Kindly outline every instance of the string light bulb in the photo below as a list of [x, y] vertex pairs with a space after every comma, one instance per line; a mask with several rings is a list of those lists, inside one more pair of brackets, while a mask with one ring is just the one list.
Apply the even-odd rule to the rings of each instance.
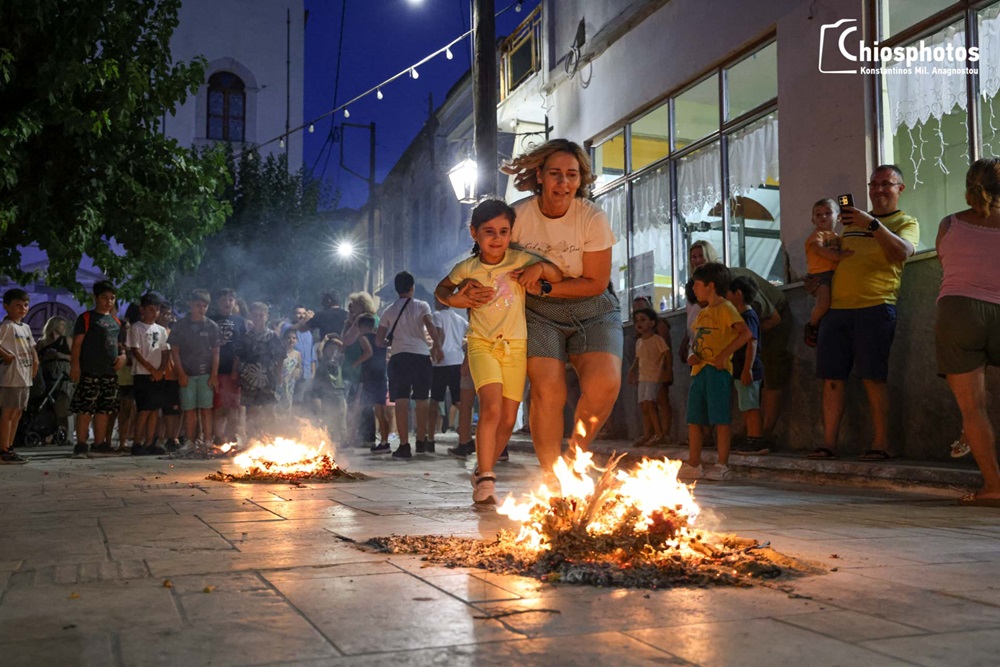
[[417, 79], [419, 78], [419, 74], [415, 67], [411, 67], [410, 70], [410, 75], [412, 79]]
[[452, 52], [449, 47], [446, 47], [445, 52], [446, 57], [448, 60], [452, 60], [454, 56]]
[[285, 142], [284, 138], [283, 138], [279, 140], [279, 147], [281, 148], [285, 148], [286, 145]]
[[308, 128], [308, 132], [310, 133], [314, 133], [315, 129], [313, 124], [310, 124]]
[[515, 7], [515, 11], [516, 13], [520, 13], [522, 11], [523, 1], [524, 0], [518, 0], [518, 1]]
[[376, 94], [378, 100], [381, 100], [385, 97], [379, 87], [378, 89], [377, 87]]
[[344, 110], [344, 118], [350, 118], [350, 113], [348, 109], [346, 107]]

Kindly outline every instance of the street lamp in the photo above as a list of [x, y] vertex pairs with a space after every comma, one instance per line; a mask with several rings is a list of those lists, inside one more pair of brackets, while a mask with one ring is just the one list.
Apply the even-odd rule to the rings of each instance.
[[475, 203], [477, 199], [477, 190], [478, 172], [477, 165], [475, 161], [467, 157], [448, 172], [448, 176], [459, 202], [468, 204]]
[[336, 247], [336, 252], [339, 257], [344, 260], [352, 258], [354, 256], [355, 250], [354, 245], [349, 241], [340, 241]]

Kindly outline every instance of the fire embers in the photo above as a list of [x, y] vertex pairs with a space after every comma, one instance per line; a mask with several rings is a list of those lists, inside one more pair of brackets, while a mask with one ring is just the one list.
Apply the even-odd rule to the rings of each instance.
[[323, 441], [316, 447], [287, 438], [277, 437], [273, 442], [253, 444], [248, 450], [237, 455], [232, 462], [240, 468], [239, 473], [227, 473], [219, 471], [208, 476], [207, 479], [228, 482], [257, 482], [282, 483], [327, 482], [365, 479], [362, 475], [349, 472], [337, 465], [332, 456], [324, 451], [326, 445]]
[[[773, 578], [789, 573], [817, 572], [814, 568], [789, 559], [752, 540], [700, 531], [692, 526], [699, 512], [689, 488], [675, 479], [681, 462], [642, 460], [632, 472], [616, 469], [621, 457], [613, 458], [603, 470], [593, 466], [590, 454], [577, 450], [574, 460], [555, 469], [563, 493], [555, 494], [544, 485], [520, 504], [509, 497], [497, 510], [522, 524], [517, 534], [502, 530], [494, 542], [430, 536], [376, 538], [367, 544], [385, 552], [426, 553], [427, 559], [454, 567], [479, 567], [496, 572], [531, 576], [548, 581], [606, 586], [654, 588], [690, 585], [748, 585], [756, 578]], [[601, 472], [596, 483], [589, 473]]]

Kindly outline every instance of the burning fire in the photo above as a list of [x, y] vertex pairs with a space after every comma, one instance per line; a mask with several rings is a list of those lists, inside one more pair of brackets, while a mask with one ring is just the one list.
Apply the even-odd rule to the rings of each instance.
[[[561, 489], [561, 493], [550, 489], [544, 484], [520, 503], [509, 496], [496, 511], [522, 524], [515, 543], [533, 550], [551, 550], [569, 533], [576, 533], [578, 538], [600, 541], [604, 537], [617, 540], [627, 534], [658, 549], [682, 549], [696, 538], [692, 525], [700, 512], [689, 487], [676, 479], [682, 462], [643, 459], [632, 472], [615, 469], [622, 456], [612, 459], [604, 470], [595, 466], [592, 454], [578, 448], [569, 463], [563, 458], [558, 459], [553, 471]], [[595, 481], [594, 472], [602, 474]]]
[[291, 475], [315, 471], [321, 464], [326, 442], [321, 442], [315, 447], [285, 437], [276, 437], [272, 443], [257, 443], [246, 451], [234, 457], [233, 462], [244, 470], [263, 469], [273, 473]]
[[362, 476], [350, 473], [337, 465], [331, 453], [326, 452], [326, 442], [321, 440], [315, 446], [285, 437], [276, 437], [272, 442], [255, 442], [245, 451], [239, 453], [231, 460], [241, 471], [236, 474], [218, 472], [208, 477], [218, 481], [252, 481], [275, 482], [329, 481], [340, 478], [353, 479], [363, 478]]

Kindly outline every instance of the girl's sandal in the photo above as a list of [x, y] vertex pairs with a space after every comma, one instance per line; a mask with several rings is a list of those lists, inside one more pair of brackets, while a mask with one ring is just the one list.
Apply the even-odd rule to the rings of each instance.
[[838, 458], [838, 455], [832, 450], [826, 447], [819, 447], [809, 454], [806, 458], [814, 460], [833, 460]]

